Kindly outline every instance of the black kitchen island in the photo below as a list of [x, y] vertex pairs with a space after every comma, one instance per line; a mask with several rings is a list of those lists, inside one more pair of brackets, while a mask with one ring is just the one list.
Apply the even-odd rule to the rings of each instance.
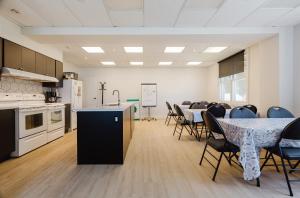
[[85, 108], [77, 110], [77, 164], [123, 164], [125, 159], [127, 150], [129, 146], [134, 128], [133, 115], [134, 107], [132, 103], [124, 103], [118, 106], [104, 106], [100, 108]]

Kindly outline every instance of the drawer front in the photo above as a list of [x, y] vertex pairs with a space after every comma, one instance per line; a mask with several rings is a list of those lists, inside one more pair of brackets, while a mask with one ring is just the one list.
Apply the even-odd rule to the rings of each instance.
[[47, 131], [43, 132], [29, 136], [25, 138], [19, 139], [19, 147], [18, 156], [20, 156], [33, 150], [47, 143]]
[[61, 128], [47, 133], [47, 142], [50, 142], [56, 139], [64, 136], [64, 127]]

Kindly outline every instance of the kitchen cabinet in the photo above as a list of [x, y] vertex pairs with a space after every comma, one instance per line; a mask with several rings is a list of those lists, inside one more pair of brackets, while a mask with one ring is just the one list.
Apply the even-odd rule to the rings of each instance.
[[32, 73], [36, 72], [36, 60], [35, 51], [29, 49], [24, 47], [22, 47], [21, 65], [21, 70], [27, 71], [28, 72], [32, 72]]
[[0, 68], [3, 67], [3, 40], [4, 39], [0, 38]]
[[57, 83], [58, 88], [59, 87], [63, 87], [63, 63], [59, 61], [55, 61], [56, 63], [55, 76], [59, 81], [59, 83]]
[[19, 45], [10, 41], [6, 40], [4, 40], [4, 66], [7, 67], [17, 69], [21, 69], [22, 57], [22, 47]]
[[0, 136], [0, 162], [5, 160], [9, 158], [11, 152], [15, 151], [15, 110], [13, 109], [8, 109], [4, 110], [0, 110], [0, 121], [1, 125]]
[[53, 77], [54, 77], [56, 76], [55, 71], [55, 60], [49, 57], [47, 57], [46, 60], [46, 64], [47, 70], [46, 75]]
[[95, 109], [83, 109], [77, 111], [77, 164], [123, 164], [125, 159], [128, 148], [131, 140], [132, 132], [134, 126], [131, 126], [132, 122], [131, 120], [132, 116], [131, 114], [134, 107], [130, 104], [120, 105], [121, 106], [99, 108]]
[[44, 75], [48, 74], [47, 73], [47, 65], [46, 63], [47, 57], [44, 55], [36, 52], [36, 73]]

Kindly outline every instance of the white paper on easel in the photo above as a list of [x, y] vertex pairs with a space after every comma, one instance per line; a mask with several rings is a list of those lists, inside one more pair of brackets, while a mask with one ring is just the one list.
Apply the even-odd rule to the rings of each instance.
[[141, 98], [142, 98], [141, 102], [143, 107], [153, 107], [157, 106], [157, 84], [155, 83], [142, 83], [141, 86]]

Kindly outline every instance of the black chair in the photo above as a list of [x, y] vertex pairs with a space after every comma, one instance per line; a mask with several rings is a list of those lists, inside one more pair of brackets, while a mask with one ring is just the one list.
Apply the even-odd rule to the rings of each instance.
[[174, 111], [173, 113], [173, 110], [169, 102], [166, 102], [167, 108], [168, 108], [168, 112], [165, 122], [165, 124], [169, 125], [171, 119], [172, 117], [175, 121], [176, 123], [176, 119], [177, 115]]
[[[234, 157], [238, 160], [237, 152], [239, 152], [239, 147], [238, 147], [231, 143], [227, 141], [226, 137], [222, 128], [216, 118], [209, 112], [203, 112], [203, 117], [207, 128], [209, 132], [209, 136], [206, 142], [201, 159], [199, 164], [202, 165], [202, 162], [204, 158], [211, 166], [215, 168], [214, 174], [212, 180], [215, 181], [216, 175], [223, 156], [224, 156], [230, 165], [231, 165], [231, 158]], [[213, 164], [210, 160], [204, 156], [206, 152], [212, 156], [216, 161], [217, 159], [217, 164], [215, 167]], [[207, 146], [209, 146], [218, 152], [221, 153], [219, 157], [217, 157], [211, 152], [207, 149]], [[217, 134], [222, 137], [222, 139], [214, 137], [216, 133]], [[227, 157], [226, 153], [230, 153]]]
[[215, 102], [212, 102], [207, 105], [207, 109], [208, 109], [212, 106], [219, 104]]
[[177, 116], [176, 124], [174, 129], [173, 136], [174, 136], [176, 132], [177, 134], [178, 132], [179, 136], [178, 140], [180, 140], [184, 127], [187, 130], [190, 135], [192, 135], [194, 134], [197, 139], [198, 137], [198, 135], [194, 133], [194, 132], [191, 126], [192, 122], [191, 124], [185, 117], [184, 114], [181, 109], [177, 104], [174, 104], [174, 108], [176, 112], [178, 117]]
[[297, 164], [293, 166], [294, 165], [290, 165], [290, 171], [298, 171], [300, 170], [295, 168], [299, 162], [300, 158], [300, 148], [290, 147], [281, 147], [280, 143], [282, 139], [295, 140], [299, 141], [300, 139], [300, 118], [297, 118], [297, 119], [293, 121], [288, 125], [285, 127], [281, 134], [279, 139], [273, 147], [269, 147], [265, 148], [267, 150], [269, 154], [261, 167], [261, 171], [262, 171], [264, 167], [272, 156], [273, 154], [279, 157], [280, 157], [285, 177], [288, 187], [290, 195], [291, 196], [293, 196], [292, 188], [291, 187], [290, 182], [297, 181], [299, 182], [300, 180], [290, 180], [288, 175], [287, 168], [284, 160], [288, 160], [289, 163], [292, 160], [298, 160]]
[[221, 105], [218, 104], [214, 105], [208, 108], [207, 111], [208, 112], [210, 112], [214, 117], [219, 118], [224, 118], [226, 113], [226, 109]]
[[249, 109], [256, 114], [257, 114], [257, 107], [253, 105], [250, 104], [246, 105], [243, 106]]
[[194, 102], [196, 103], [192, 103], [189, 108], [190, 109], [206, 109], [206, 106], [203, 104], [199, 102]]
[[191, 105], [191, 101], [184, 101], [183, 103], [182, 101], [182, 105]]
[[269, 108], [267, 112], [267, 117], [270, 118], [294, 118], [294, 116], [291, 112], [284, 108], [275, 106], [273, 106]]
[[237, 107], [233, 108], [230, 112], [230, 113], [229, 117], [232, 118], [257, 118], [256, 114], [249, 109], [245, 107]]
[[225, 103], [218, 103], [221, 105], [226, 109], [231, 109], [231, 106], [229, 104]]

